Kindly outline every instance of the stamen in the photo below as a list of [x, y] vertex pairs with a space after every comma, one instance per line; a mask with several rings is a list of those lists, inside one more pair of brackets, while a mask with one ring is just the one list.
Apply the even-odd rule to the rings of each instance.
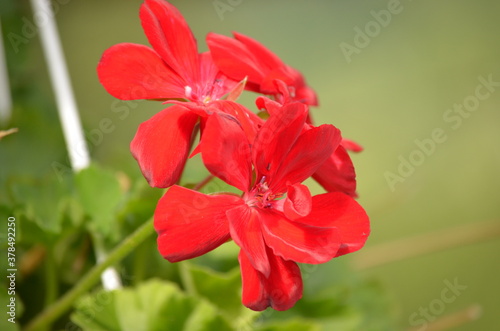
[[189, 86], [185, 86], [185, 94], [187, 98], [188, 99], [192, 99], [192, 88]]

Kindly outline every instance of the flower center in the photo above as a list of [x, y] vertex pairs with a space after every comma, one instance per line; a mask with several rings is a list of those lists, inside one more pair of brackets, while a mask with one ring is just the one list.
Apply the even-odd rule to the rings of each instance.
[[186, 85], [184, 89], [185, 96], [187, 100], [199, 103], [206, 104], [211, 102], [214, 100], [219, 100], [220, 96], [224, 93], [224, 81], [220, 79], [216, 79], [212, 84], [206, 86], [200, 85], [195, 85], [194, 88], [192, 86]]
[[266, 177], [264, 176], [259, 183], [254, 186], [252, 190], [246, 193], [243, 198], [250, 207], [267, 208], [271, 208], [274, 204], [276, 199], [278, 199], [284, 195], [281, 193], [275, 194], [270, 190], [266, 181]]

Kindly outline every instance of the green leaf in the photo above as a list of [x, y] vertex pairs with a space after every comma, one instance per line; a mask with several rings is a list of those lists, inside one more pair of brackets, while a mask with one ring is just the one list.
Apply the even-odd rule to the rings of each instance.
[[[245, 307], [241, 302], [241, 275], [238, 267], [229, 272], [225, 273], [220, 273], [206, 267], [196, 266], [189, 263], [189, 268], [194, 285], [198, 294], [220, 308], [221, 314], [237, 329], [241, 329], [242, 325], [250, 325], [261, 314]], [[220, 295], [222, 290], [225, 295]]]
[[156, 331], [169, 330], [190, 331], [233, 330], [219, 313], [217, 307], [203, 299], [186, 295], [175, 284], [158, 280], [151, 280], [141, 284], [136, 288], [118, 290], [111, 292], [100, 291], [94, 295], [83, 298], [79, 303], [75, 312], [71, 315], [72, 320], [86, 331]]
[[287, 321], [293, 318], [313, 319], [314, 322], [321, 326], [321, 330], [363, 331], [394, 330], [395, 319], [392, 315], [392, 307], [389, 299], [384, 289], [379, 283], [361, 278], [358, 274], [354, 273], [342, 259], [336, 259], [328, 263], [321, 265], [301, 265], [302, 274], [304, 281], [304, 296], [294, 307], [287, 311], [281, 312], [270, 311], [269, 314], [263, 314], [267, 323], [278, 321]]
[[118, 213], [117, 217], [125, 232], [131, 232], [133, 231], [145, 221], [143, 220], [150, 218], [153, 214], [157, 204], [163, 193], [163, 191], [156, 188], [151, 188], [142, 177], [138, 180], [136, 180], [130, 191], [126, 196]]
[[[239, 315], [241, 312], [241, 278], [239, 269], [235, 269], [228, 273], [220, 273], [205, 267], [197, 266], [190, 264], [190, 270], [197, 293], [218, 306], [230, 315], [234, 317]], [[221, 295], [221, 289], [224, 289], [224, 295]]]
[[84, 211], [90, 218], [89, 229], [94, 232], [109, 238], [117, 233], [117, 224], [115, 218], [118, 206], [123, 197], [119, 182], [116, 176], [111, 172], [94, 164], [89, 167], [81, 171], [75, 175], [75, 183], [79, 199]]
[[34, 179], [24, 178], [19, 180], [12, 184], [10, 188], [13, 201], [22, 212], [28, 219], [33, 221], [43, 230], [56, 234], [60, 233], [64, 215], [68, 208], [71, 192], [71, 177], [68, 177], [64, 180], [59, 181], [55, 176], [50, 176], [43, 179]]

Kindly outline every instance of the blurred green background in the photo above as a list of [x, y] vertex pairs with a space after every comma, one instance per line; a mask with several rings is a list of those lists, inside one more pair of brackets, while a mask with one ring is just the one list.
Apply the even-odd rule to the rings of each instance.
[[[372, 234], [364, 252], [341, 258], [357, 265], [363, 275], [381, 279], [395, 301], [401, 330], [423, 324], [411, 322], [411, 316], [422, 308], [430, 309], [432, 318], [445, 316], [478, 303], [483, 308], [480, 319], [453, 330], [496, 330], [500, 324], [500, 239], [492, 233], [493, 238], [391, 263], [367, 267], [362, 256], [384, 243], [397, 240], [404, 243], [386, 254], [396, 254], [406, 250], [403, 238], [443, 231], [443, 242], [457, 233], [445, 229], [463, 225], [478, 225], [500, 223], [500, 19], [500, 3], [492, 0], [395, 1], [299, 0], [279, 1], [249, 0], [235, 1], [221, 0], [232, 9], [217, 12], [212, 1], [171, 1], [184, 15], [198, 40], [200, 49], [205, 51], [204, 36], [210, 31], [228, 35], [234, 30], [255, 38], [275, 52], [286, 62], [301, 71], [319, 96], [320, 106], [312, 111], [316, 123], [332, 123], [341, 129], [344, 136], [362, 144], [366, 151], [353, 156], [358, 176], [359, 201], [367, 210], [372, 222]], [[137, 175], [138, 169], [127, 149], [138, 125], [160, 109], [158, 102], [120, 102], [108, 95], [97, 80], [95, 69], [103, 50], [117, 43], [128, 42], [147, 44], [138, 16], [140, 1], [98, 0], [58, 1], [57, 20], [81, 117], [87, 133], [98, 127], [103, 118], [110, 118], [116, 128], [91, 145], [92, 158], [115, 169]], [[32, 128], [20, 128], [17, 140], [6, 138], [1, 142], [19, 151], [15, 161], [2, 157], [0, 178], [3, 182], [11, 172], [43, 173], [50, 169], [52, 161], [65, 159], [60, 128], [56, 126], [38, 127], [39, 118], [58, 118], [54, 107], [44, 106], [39, 114], [31, 112]], [[20, 6], [29, 9], [29, 1], [1, 0], [2, 23], [11, 22], [11, 31], [2, 28], [9, 61], [20, 55], [26, 59], [20, 67], [9, 67], [13, 88], [24, 91], [16, 96], [26, 103], [37, 94], [52, 96], [46, 68], [37, 35], [17, 47], [21, 50], [16, 54], [6, 37], [10, 31], [20, 34], [25, 22], [11, 15]], [[446, 281], [455, 281], [466, 287], [455, 299], [443, 304], [438, 314], [432, 314], [434, 301], [440, 300]], [[427, 155], [421, 152], [415, 140], [428, 142], [436, 128], [441, 132], [441, 141], [428, 148]], [[479, 100], [474, 96], [482, 78], [493, 81], [487, 96]], [[44, 135], [43, 145], [29, 137], [25, 130], [33, 130]], [[401, 174], [401, 160], [413, 162], [411, 174]], [[420, 242], [407, 241], [413, 245], [427, 246], [431, 243], [423, 237]], [[36, 85], [37, 89], [21, 90], [27, 81]], [[245, 96], [245, 103], [251, 108], [254, 96]], [[388, 176], [399, 176], [397, 182], [388, 181]], [[454, 111], [465, 102], [462, 113]], [[312, 183], [317, 194], [322, 191]]]

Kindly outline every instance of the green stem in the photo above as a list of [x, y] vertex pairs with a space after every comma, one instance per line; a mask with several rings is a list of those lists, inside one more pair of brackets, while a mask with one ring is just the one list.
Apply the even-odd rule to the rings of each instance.
[[89, 290], [98, 282], [103, 271], [108, 267], [121, 260], [147, 238], [154, 233], [153, 223], [153, 219], [149, 219], [133, 233], [127, 237], [124, 241], [111, 252], [103, 262], [93, 267], [81, 280], [77, 285], [70, 290], [56, 302], [47, 308], [37, 316], [26, 326], [25, 331], [35, 331], [47, 326], [54, 321], [71, 308], [74, 302], [82, 295]]
[[133, 280], [131, 279], [134, 285], [138, 284], [146, 278], [146, 272], [148, 268], [147, 264], [148, 262], [148, 254], [151, 252], [148, 250], [148, 246], [144, 245], [140, 245], [136, 250], [134, 255], [133, 266], [132, 270], [134, 271]]
[[58, 285], [57, 276], [57, 272], [56, 274], [57, 267], [56, 267], [52, 250], [49, 250], [46, 258], [45, 273], [45, 288], [46, 286], [45, 302], [46, 306], [47, 306], [53, 303], [57, 297], [57, 283]]
[[[56, 301], [58, 293], [58, 279], [56, 269], [57, 271], [56, 263], [54, 257], [54, 253], [52, 249], [49, 249], [47, 253], [45, 268], [45, 287], [46, 291], [45, 298], [45, 306], [48, 307]], [[51, 329], [50, 324], [46, 326], [47, 331]]]
[[189, 262], [187, 261], [180, 261], [179, 263], [178, 261], [179, 274], [182, 284], [186, 292], [187, 293], [192, 296], [196, 296], [197, 292], [196, 287], [193, 280], [192, 275], [189, 269]]
[[194, 187], [193, 188], [194, 191], [199, 191], [205, 186], [213, 179], [214, 179], [214, 176], [210, 174], [204, 179], [200, 182]]

